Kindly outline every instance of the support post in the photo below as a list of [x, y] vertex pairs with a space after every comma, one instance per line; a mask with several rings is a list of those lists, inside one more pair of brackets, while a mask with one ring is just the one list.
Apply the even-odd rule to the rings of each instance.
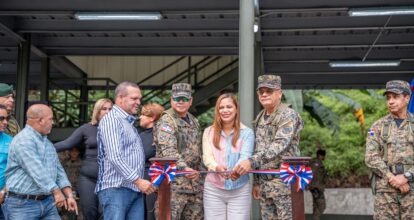
[[17, 73], [16, 98], [15, 115], [20, 127], [23, 128], [24, 126], [26, 104], [28, 95], [28, 79], [29, 75], [30, 55], [30, 34], [25, 36], [26, 41], [23, 41], [18, 44], [18, 54]]
[[253, 28], [255, 19], [254, 16], [255, 8], [254, 4], [254, 0], [240, 0], [240, 4], [239, 43], [239, 83], [238, 87], [240, 104], [240, 118], [242, 122], [248, 126], [250, 126], [254, 116], [254, 108], [252, 104], [254, 101], [255, 90], [254, 87], [254, 32]]
[[46, 58], [41, 58], [41, 71], [40, 94], [40, 101], [45, 102], [47, 102], [49, 97], [48, 98], [49, 84], [49, 77], [50, 65], [50, 61], [48, 57], [44, 57]]
[[[171, 220], [171, 184], [167, 183], [166, 179], [164, 179], [160, 185], [158, 189], [158, 199], [157, 197], [158, 203], [158, 214], [157, 219], [160, 220]], [[152, 158], [148, 160], [151, 162], [156, 162], [160, 163], [160, 165], [164, 166], [171, 163], [175, 163], [177, 160], [176, 158]]]
[[[297, 183], [297, 179], [291, 186], [291, 190], [292, 210], [292, 214], [293, 220], [305, 220], [304, 198], [304, 192], [301, 190], [297, 191], [298, 181]], [[284, 163], [286, 163], [290, 165], [303, 165], [308, 166], [311, 158], [309, 157], [283, 157], [282, 159]]]
[[81, 125], [87, 122], [88, 117], [87, 116], [89, 103], [88, 105], [88, 83], [87, 79], [82, 79], [82, 83], [80, 87], [80, 98], [79, 113], [80, 125]]

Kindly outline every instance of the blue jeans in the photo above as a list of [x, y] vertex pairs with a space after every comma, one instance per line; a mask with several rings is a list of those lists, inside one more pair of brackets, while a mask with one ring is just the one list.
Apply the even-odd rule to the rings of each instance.
[[2, 208], [0, 208], [0, 220], [5, 220], [5, 218], [4, 214], [2, 210]]
[[123, 219], [128, 220], [137, 220], [144, 219], [144, 207], [143, 194], [139, 192], [134, 191], [128, 188], [121, 187], [117, 188], [109, 188], [98, 192], [98, 196], [100, 204], [103, 208], [104, 220], [119, 220]]
[[39, 220], [37, 219], [46, 220], [59, 220], [61, 219], [56, 208], [54, 204], [54, 200], [53, 196], [49, 196], [43, 200], [37, 200], [17, 198], [12, 196], [7, 196], [3, 205], [3, 209], [6, 220]]

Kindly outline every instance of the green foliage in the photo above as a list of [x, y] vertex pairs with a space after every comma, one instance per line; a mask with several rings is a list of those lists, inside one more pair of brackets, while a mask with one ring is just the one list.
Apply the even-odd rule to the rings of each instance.
[[201, 131], [204, 131], [204, 129], [213, 124], [214, 118], [214, 107], [213, 107], [209, 109], [209, 110], [202, 114], [197, 117], [197, 119], [199, 120], [200, 128], [201, 126]]
[[[339, 116], [339, 132], [337, 136], [332, 135], [331, 129], [321, 126], [307, 111], [301, 114], [305, 122], [305, 126], [301, 134], [301, 140], [300, 147], [303, 156], [310, 156], [314, 157], [317, 149], [322, 148], [326, 150], [327, 154], [325, 164], [329, 173], [331, 176], [344, 177], [350, 174], [361, 175], [365, 175], [369, 172], [364, 163], [365, 143], [366, 131], [361, 131], [359, 123], [353, 114], [353, 106], [346, 102], [339, 102], [331, 96], [316, 95], [314, 97], [322, 104], [331, 110]], [[387, 114], [385, 99], [380, 95], [384, 91], [376, 91], [374, 96], [370, 93], [363, 90], [334, 90], [334, 92], [345, 95], [360, 104], [364, 111], [365, 121], [368, 128], [377, 120]]]

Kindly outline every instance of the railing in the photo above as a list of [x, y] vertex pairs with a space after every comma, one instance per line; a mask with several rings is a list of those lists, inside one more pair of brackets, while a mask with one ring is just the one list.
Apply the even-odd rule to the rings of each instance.
[[[205, 86], [210, 80], [226, 71], [230, 71], [233, 66], [237, 65], [238, 59], [232, 60], [228, 63], [211, 73], [206, 73], [207, 77], [200, 80], [197, 79], [200, 77], [197, 77], [198, 73], [208, 68], [212, 65], [217, 65], [217, 62], [221, 61], [225, 57], [219, 56], [212, 57], [208, 56], [202, 59], [191, 65], [186, 69], [183, 70], [173, 77], [172, 77], [167, 80], [162, 84], [155, 87], [151, 87], [151, 90], [143, 95], [142, 100], [143, 103], [147, 103], [163, 94], [166, 90], [170, 90], [172, 84], [185, 81], [185, 79], [193, 85], [193, 89], [197, 90], [201, 87]], [[185, 59], [181, 57], [176, 60], [142, 80], [139, 83], [140, 87], [142, 83], [143, 83], [154, 77], [164, 74], [172, 67]], [[168, 108], [169, 106], [169, 100], [165, 101], [164, 99], [164, 103], [159, 103]], [[192, 82], [189, 81], [193, 78]], [[145, 86], [142, 87], [145, 88]]]
[[[86, 122], [90, 118], [89, 116], [90, 110], [97, 99], [105, 97], [110, 98], [110, 93], [117, 84], [116, 82], [109, 78], [50, 78], [49, 99], [49, 103], [53, 110], [55, 115], [56, 127], [77, 127]], [[102, 83], [91, 85], [87, 83], [92, 81], [102, 81]]]

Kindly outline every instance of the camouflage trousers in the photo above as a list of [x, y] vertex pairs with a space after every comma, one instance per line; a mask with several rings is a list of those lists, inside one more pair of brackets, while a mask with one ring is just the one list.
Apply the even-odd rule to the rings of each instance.
[[266, 180], [260, 179], [260, 188], [261, 192], [260, 205], [261, 210], [262, 220], [291, 220], [292, 218], [291, 191], [290, 187], [286, 185], [279, 179], [270, 180]]
[[[178, 193], [173, 191], [171, 194], [171, 220], [203, 220], [204, 216], [203, 211], [203, 206], [202, 202], [203, 200], [202, 196], [202, 192], [196, 194]], [[156, 219], [158, 215], [158, 201], [156, 204]]]
[[374, 220], [414, 220], [414, 192], [410, 191], [408, 194], [402, 195], [401, 193], [383, 192], [377, 192], [374, 197]]
[[320, 217], [323, 213], [326, 207], [326, 202], [323, 190], [317, 189], [316, 188], [310, 190], [312, 195], [313, 201], [313, 220], [320, 220]]

